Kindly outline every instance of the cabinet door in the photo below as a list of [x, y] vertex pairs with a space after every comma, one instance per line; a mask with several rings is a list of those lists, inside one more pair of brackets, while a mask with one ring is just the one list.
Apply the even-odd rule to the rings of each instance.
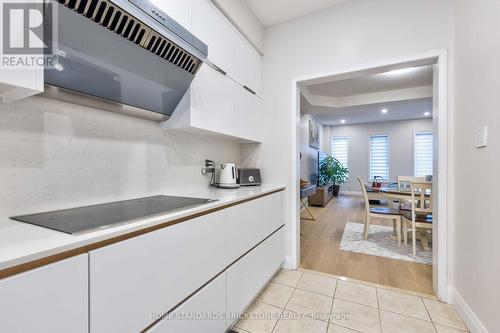
[[263, 261], [263, 275], [264, 283], [270, 280], [277, 271], [282, 265], [284, 258], [284, 247], [283, 238], [284, 228], [281, 228], [272, 235], [262, 243]]
[[199, 71], [190, 87], [190, 99], [191, 125], [195, 127], [214, 132], [231, 135], [234, 134], [234, 100], [233, 81], [229, 78], [213, 69], [209, 66], [204, 64]]
[[163, 11], [186, 29], [191, 29], [191, 0], [150, 0], [154, 5]]
[[[226, 273], [224, 272], [210, 283], [187, 300], [177, 309], [171, 314], [154, 326], [147, 332], [156, 333], [196, 333], [200, 332], [209, 333], [223, 333], [226, 329], [226, 321], [224, 316], [217, 317], [226, 313]], [[197, 315], [214, 316], [213, 319], [201, 319], [196, 317]]]
[[227, 73], [232, 78], [234, 69], [234, 51], [233, 44], [236, 37], [236, 33], [233, 28], [225, 19], [215, 6], [208, 0], [192, 0], [192, 32], [200, 39], [208, 45], [208, 59], [215, 65]]
[[[243, 313], [248, 306], [257, 295], [263, 286], [264, 282], [263, 277], [263, 258], [262, 247], [260, 245], [239, 260], [227, 270], [227, 312], [231, 314], [239, 313]], [[227, 324], [229, 328], [235, 320], [229, 319]]]
[[284, 210], [283, 205], [283, 192], [278, 192], [271, 195], [266, 196], [262, 198], [263, 204], [263, 220], [264, 236], [266, 237], [272, 233], [284, 224], [283, 213]]
[[234, 78], [241, 86], [246, 86], [252, 90], [258, 95], [261, 96], [261, 70], [262, 72], [261, 55], [242, 37], [236, 35], [234, 46], [235, 52]]
[[68, 332], [83, 333], [88, 333], [88, 254], [83, 254], [0, 280], [0, 332], [33, 333], [64, 333]]
[[240, 137], [254, 141], [261, 141], [262, 131], [262, 103], [260, 97], [246, 90], [238, 84], [234, 82], [234, 94], [235, 98], [234, 109], [235, 132]]
[[222, 211], [180, 223], [105, 247], [90, 252], [90, 329], [92, 333], [139, 332], [156, 320], [158, 315], [169, 311], [225, 268], [225, 248], [220, 245], [225, 243], [225, 222], [227, 218]]
[[227, 264], [231, 263], [264, 239], [263, 234], [263, 228], [262, 211], [261, 198], [237, 205], [226, 210], [230, 213], [230, 218], [227, 222], [226, 226], [227, 234]]

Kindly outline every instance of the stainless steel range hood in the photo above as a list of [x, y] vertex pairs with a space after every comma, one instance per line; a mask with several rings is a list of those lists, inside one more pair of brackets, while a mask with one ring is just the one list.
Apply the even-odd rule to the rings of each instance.
[[[207, 46], [160, 10], [146, 0], [59, 0], [58, 9], [58, 59], [55, 68], [45, 68], [45, 91], [42, 96], [158, 121], [165, 120], [169, 118], [188, 89], [197, 71], [207, 56]], [[45, 19], [46, 25], [56, 21], [47, 15]], [[47, 37], [46, 42], [51, 42]]]

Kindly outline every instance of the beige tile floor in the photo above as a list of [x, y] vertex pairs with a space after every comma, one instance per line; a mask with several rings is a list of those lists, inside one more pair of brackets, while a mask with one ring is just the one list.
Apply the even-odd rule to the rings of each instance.
[[244, 319], [240, 320], [232, 330], [244, 333], [375, 333], [461, 333], [468, 332], [466, 327], [455, 311], [452, 306], [437, 301], [432, 297], [372, 284], [339, 278], [323, 273], [300, 270], [281, 270], [266, 287], [249, 308]]

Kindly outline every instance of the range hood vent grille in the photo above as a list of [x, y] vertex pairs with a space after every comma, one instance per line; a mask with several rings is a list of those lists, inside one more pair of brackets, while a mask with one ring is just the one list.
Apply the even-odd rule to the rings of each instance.
[[142, 22], [108, 0], [58, 0], [60, 4], [65, 6], [85, 17], [106, 28], [153, 53], [187, 72], [194, 75], [201, 65], [201, 61], [162, 35], [150, 28]]

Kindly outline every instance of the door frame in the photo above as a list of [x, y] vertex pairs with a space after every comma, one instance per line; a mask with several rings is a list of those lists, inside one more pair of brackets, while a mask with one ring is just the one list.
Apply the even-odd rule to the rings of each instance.
[[448, 99], [451, 95], [449, 90], [448, 63], [448, 54], [446, 49], [441, 49], [409, 56], [405, 56], [331, 71], [300, 76], [293, 78], [291, 83], [292, 97], [292, 124], [291, 129], [293, 146], [291, 156], [291, 177], [290, 181], [292, 185], [291, 196], [291, 206], [296, 208], [290, 210], [291, 216], [290, 240], [291, 247], [290, 268], [298, 268], [300, 264], [300, 214], [299, 207], [300, 189], [298, 181], [300, 177], [300, 163], [299, 159], [300, 149], [300, 85], [307, 83], [319, 83], [329, 81], [333, 77], [340, 79], [345, 79], [362, 75], [373, 74], [404, 67], [434, 65], [437, 70], [437, 86], [433, 88], [437, 93], [437, 111], [433, 115], [433, 125], [435, 132], [437, 129], [437, 153], [433, 154], [437, 162], [437, 170], [435, 170], [434, 184], [435, 188], [434, 205], [437, 209], [434, 214], [433, 234], [438, 236], [433, 238], [433, 284], [436, 297], [440, 300], [446, 302], [448, 301], [448, 289], [449, 253], [448, 249], [449, 221], [448, 215], [449, 199], [449, 178], [451, 174], [448, 137], [449, 132], [448, 125], [449, 114], [448, 105]]

